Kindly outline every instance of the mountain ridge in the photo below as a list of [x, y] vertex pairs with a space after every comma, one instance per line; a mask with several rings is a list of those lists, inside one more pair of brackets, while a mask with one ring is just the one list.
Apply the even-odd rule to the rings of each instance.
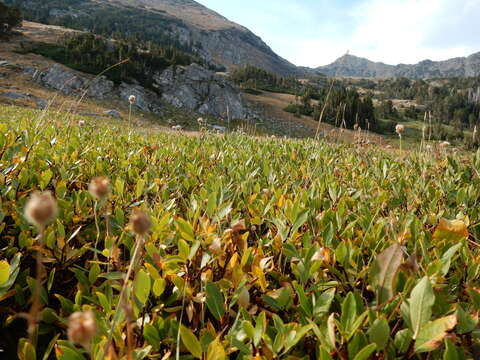
[[[249, 64], [279, 75], [295, 75], [300, 70], [295, 66], [274, 52], [262, 39], [247, 28], [233, 22], [212, 10], [192, 0], [67, 0], [60, 2], [53, 0], [2, 0], [6, 3], [18, 5], [25, 11], [27, 20], [39, 22], [51, 25], [59, 25], [69, 27], [75, 23], [78, 30], [93, 30], [106, 22], [106, 18], [116, 15], [118, 21], [111, 21], [110, 24], [127, 32], [135, 30], [125, 29], [126, 23], [136, 28], [135, 34], [142, 34], [138, 27], [151, 25], [155, 27], [159, 37], [169, 36], [170, 38], [194, 48], [196, 54], [208, 61], [224, 66], [228, 69]], [[155, 34], [151, 29], [145, 29], [155, 41]]]
[[456, 57], [451, 59], [440, 61], [434, 61], [427, 59], [414, 64], [405, 64], [391, 65], [380, 62], [375, 62], [365, 58], [348, 54], [344, 55], [328, 65], [318, 67], [313, 70], [328, 76], [360, 77], [369, 78], [389, 78], [404, 77], [412, 79], [417, 79], [461, 77], [472, 77], [480, 75], [480, 51], [467, 57]]

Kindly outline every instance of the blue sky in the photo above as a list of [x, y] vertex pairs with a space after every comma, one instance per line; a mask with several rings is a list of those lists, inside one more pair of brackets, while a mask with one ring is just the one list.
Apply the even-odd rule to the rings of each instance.
[[344, 54], [348, 49], [351, 54], [391, 64], [406, 63], [414, 63], [425, 59], [442, 60], [459, 56], [467, 56], [480, 50], [480, 0], [278, 0], [195, 0], [216, 11], [231, 20], [245, 26], [258, 35], [278, 54], [295, 64], [314, 67], [328, 64]]

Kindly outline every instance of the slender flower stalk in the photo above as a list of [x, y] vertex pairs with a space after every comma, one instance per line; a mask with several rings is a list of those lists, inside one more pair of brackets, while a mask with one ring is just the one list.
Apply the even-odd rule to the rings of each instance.
[[134, 95], [130, 95], [128, 99], [129, 103], [129, 121], [128, 119], [129, 124], [131, 124], [132, 112], [132, 106], [135, 104], [136, 100], [136, 96]]
[[107, 342], [107, 349], [109, 349], [112, 339], [114, 330], [120, 314], [120, 309], [123, 307], [125, 294], [129, 279], [131, 275], [136, 264], [138, 255], [141, 248], [143, 248], [145, 237], [151, 227], [151, 223], [150, 219], [147, 214], [139, 210], [135, 210], [132, 215], [130, 219], [130, 224], [133, 231], [136, 235], [136, 244], [134, 250], [133, 256], [132, 256], [122, 288], [120, 292], [119, 299], [113, 318]]
[[397, 124], [395, 130], [395, 131], [398, 135], [400, 140], [400, 152], [402, 152], [402, 136], [405, 130], [405, 129], [404, 125], [400, 124]]
[[41, 306], [40, 302], [41, 280], [41, 276], [43, 271], [42, 258], [42, 254], [41, 250], [44, 244], [45, 234], [45, 230], [49, 223], [55, 219], [58, 213], [57, 202], [50, 191], [46, 191], [42, 192], [36, 192], [32, 194], [25, 207], [25, 216], [28, 222], [29, 222], [36, 227], [39, 234], [37, 240], [39, 245], [36, 256], [36, 279], [35, 286], [29, 318], [28, 331], [30, 340], [35, 346], [34, 341], [35, 333], [37, 326], [37, 318]]
[[[100, 234], [97, 211], [100, 203], [101, 205], [108, 196], [110, 191], [110, 183], [108, 178], [102, 176], [100, 177], [93, 178], [89, 184], [88, 189], [90, 193], [95, 200], [94, 207], [94, 214], [96, 230], [97, 234], [95, 244], [95, 249], [99, 250], [98, 249], [98, 243]], [[97, 258], [97, 253], [95, 253], [95, 258]]]

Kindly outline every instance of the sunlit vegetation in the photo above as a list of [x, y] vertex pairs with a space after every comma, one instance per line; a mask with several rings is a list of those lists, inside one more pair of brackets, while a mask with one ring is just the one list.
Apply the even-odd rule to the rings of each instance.
[[169, 133], [145, 133], [118, 123], [105, 125], [59, 112], [44, 113], [3, 106], [0, 113], [0, 300], [1, 354], [26, 359], [100, 359], [109, 358], [254, 359], [471, 359], [478, 344], [480, 203], [480, 153], [463, 156], [448, 149], [403, 152], [352, 145], [328, 144], [322, 141], [255, 138], [233, 133], [222, 136], [208, 134], [192, 137]]

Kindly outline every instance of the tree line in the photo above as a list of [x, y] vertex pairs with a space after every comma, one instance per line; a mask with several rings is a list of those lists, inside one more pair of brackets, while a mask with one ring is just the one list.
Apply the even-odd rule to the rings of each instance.
[[131, 40], [108, 40], [90, 33], [80, 33], [76, 34], [64, 34], [56, 44], [42, 44], [27, 50], [50, 58], [76, 70], [93, 74], [98, 74], [106, 70], [105, 75], [114, 82], [128, 81], [134, 79], [145, 87], [152, 88], [152, 76], [155, 72], [163, 70], [170, 66], [190, 65], [194, 62], [202, 62], [201, 59], [185, 53], [172, 46], [163, 46], [150, 42], [138, 42]]
[[6, 36], [4, 35], [11, 33], [14, 28], [21, 26], [23, 19], [21, 11], [15, 6], [9, 6], [0, 2], [0, 35]]
[[315, 120], [329, 123], [338, 126], [352, 129], [357, 125], [364, 129], [375, 130], [377, 124], [372, 96], [362, 96], [353, 88], [337, 84], [331, 87], [324, 81], [300, 81], [293, 77], [284, 77], [276, 75], [250, 65], [235, 69], [230, 76], [236, 84], [245, 89], [261, 90], [295, 95], [295, 102], [287, 106], [284, 110], [298, 116], [302, 115], [311, 117]]

